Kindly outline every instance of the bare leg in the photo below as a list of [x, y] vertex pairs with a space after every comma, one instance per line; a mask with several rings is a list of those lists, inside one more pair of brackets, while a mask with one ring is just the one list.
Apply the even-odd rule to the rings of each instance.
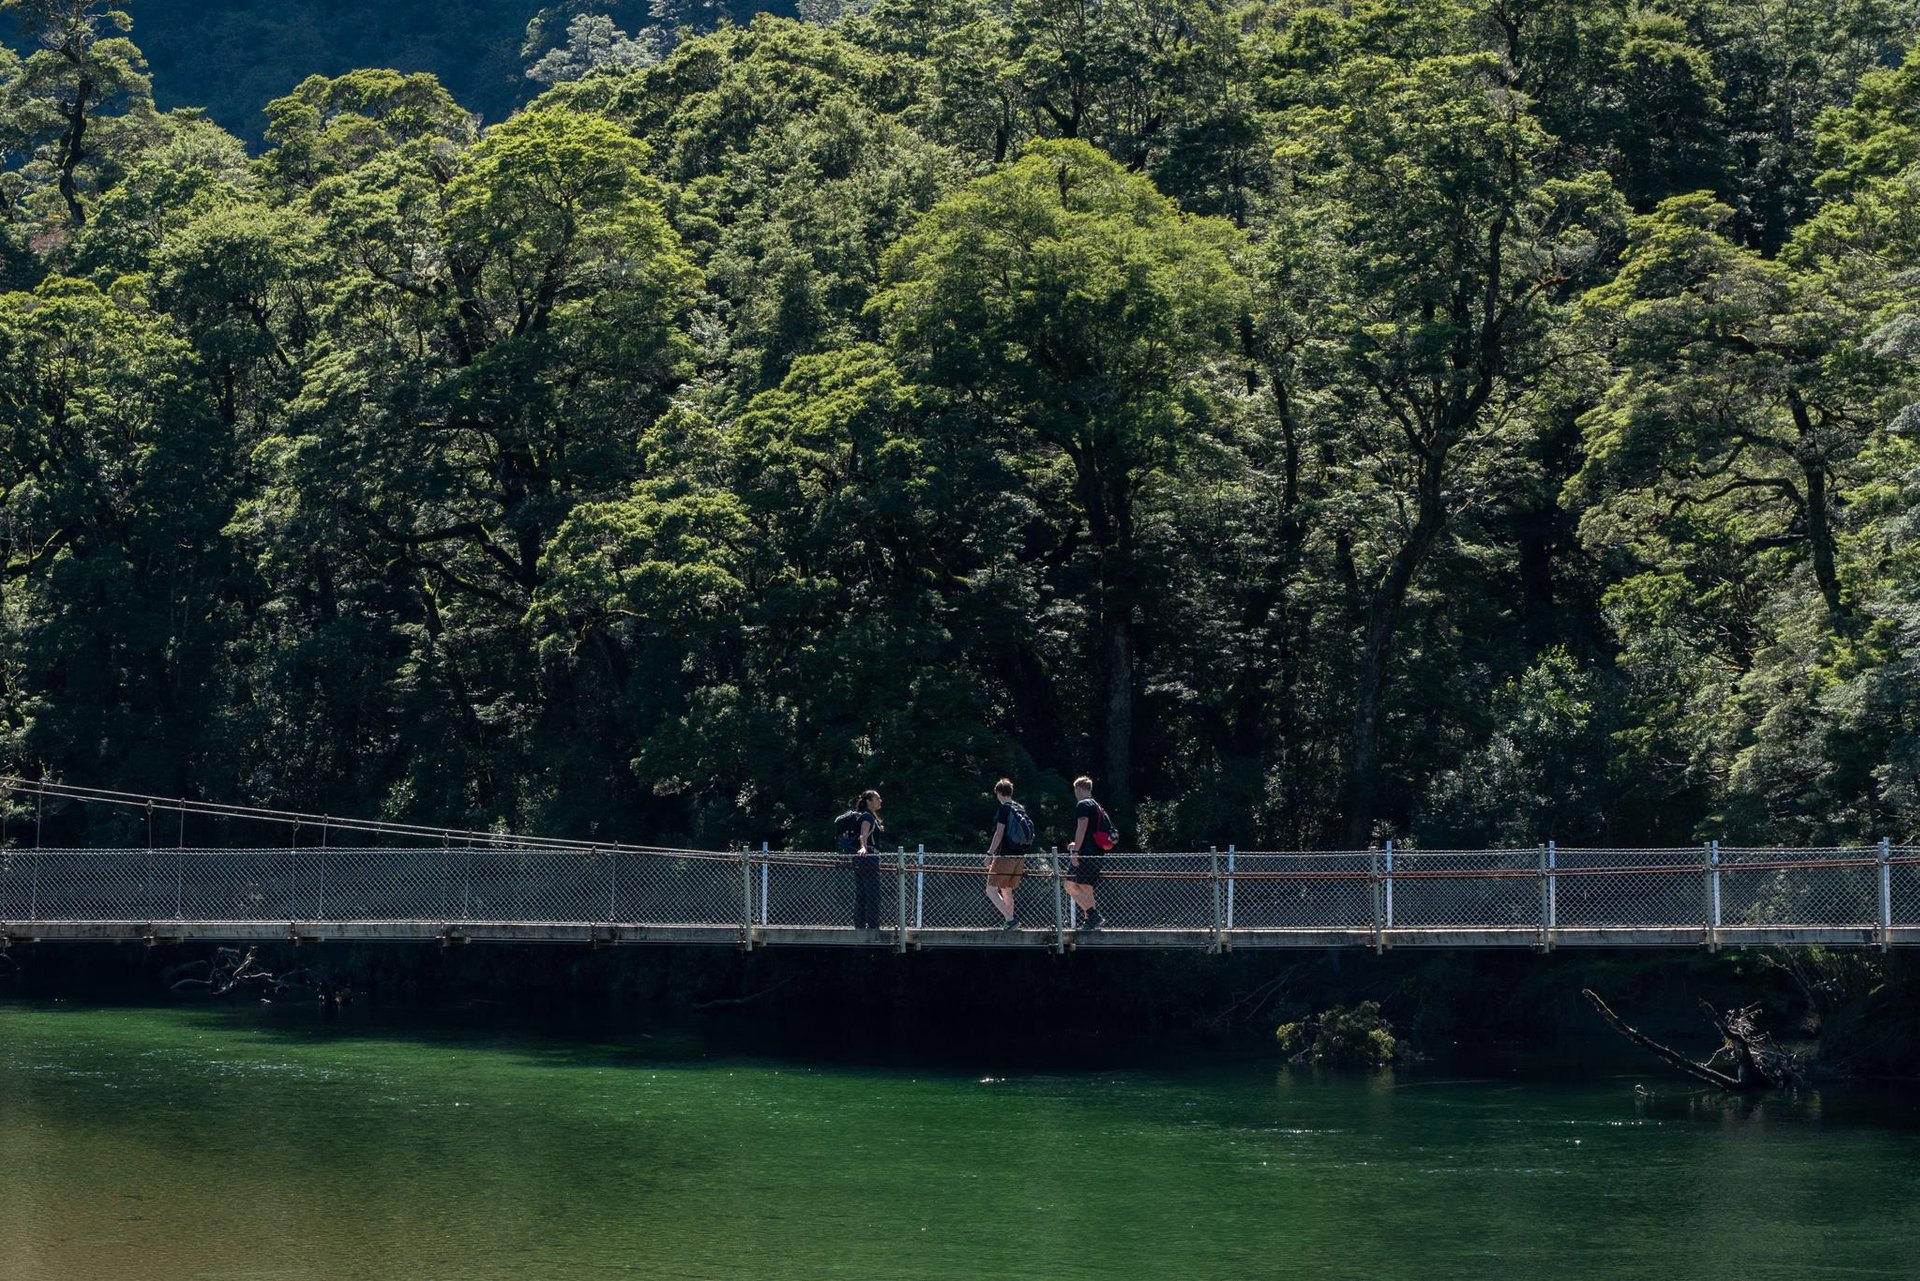
[[1065, 883], [1066, 892], [1083, 913], [1094, 910], [1096, 906], [1095, 892], [1092, 886], [1071, 881]]
[[1011, 890], [1000, 887], [988, 886], [985, 892], [990, 901], [1004, 920], [1012, 920], [1014, 912]]

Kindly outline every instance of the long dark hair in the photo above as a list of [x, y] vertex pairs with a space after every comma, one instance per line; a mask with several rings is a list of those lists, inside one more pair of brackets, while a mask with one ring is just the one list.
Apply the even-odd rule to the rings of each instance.
[[[859, 793], [850, 804], [849, 808], [854, 811], [871, 813], [869, 803], [880, 799], [879, 793], [873, 789], [866, 789]], [[878, 816], [874, 815], [875, 820], [878, 825]]]

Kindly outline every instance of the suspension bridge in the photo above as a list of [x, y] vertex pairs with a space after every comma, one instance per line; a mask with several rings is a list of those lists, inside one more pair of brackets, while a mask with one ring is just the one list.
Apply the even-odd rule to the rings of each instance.
[[[1825, 848], [1682, 847], [1647, 849], [1378, 849], [1298, 852], [1237, 850], [1105, 855], [1098, 890], [1104, 928], [1088, 932], [1067, 889], [1068, 859], [1056, 851], [1030, 853], [1009, 931], [984, 895], [984, 855], [896, 847], [859, 870], [842, 854], [751, 848], [710, 851], [544, 838], [179, 800], [8, 777], [0, 780], [0, 947], [46, 939], [136, 942], [401, 940], [615, 945], [838, 946], [881, 948], [1173, 949], [1479, 947], [1679, 947], [1814, 946], [1880, 948], [1920, 944], [1920, 846], [1892, 842]], [[129, 843], [81, 849], [46, 841], [48, 808], [105, 807], [117, 820], [104, 826]], [[856, 893], [867, 897], [865, 927], [855, 927]], [[205, 840], [207, 832], [241, 836], [237, 844]]]

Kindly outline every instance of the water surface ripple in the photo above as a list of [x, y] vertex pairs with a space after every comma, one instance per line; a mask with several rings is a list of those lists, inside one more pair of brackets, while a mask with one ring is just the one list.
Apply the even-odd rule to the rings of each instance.
[[155, 1278], [569, 1281], [573, 1279], [1286, 1277], [1291, 1278], [1668, 1278], [1736, 1273], [1746, 1280], [1920, 1276], [1920, 1141], [1911, 1104], [1898, 1096], [1828, 1089], [1744, 1106], [1652, 1079], [1651, 1098], [1631, 1078], [1492, 1080], [1433, 1071], [1341, 1077], [1244, 1063], [1122, 1071], [966, 1072], [703, 1055], [687, 1038], [631, 1036], [611, 1044], [466, 1032], [376, 1032], [301, 1015], [0, 1004], [0, 1277], [13, 1281]]

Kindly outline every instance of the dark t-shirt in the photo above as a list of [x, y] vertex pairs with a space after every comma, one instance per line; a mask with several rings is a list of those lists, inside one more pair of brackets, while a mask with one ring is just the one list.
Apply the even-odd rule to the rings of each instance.
[[995, 821], [996, 827], [1003, 829], [1001, 843], [998, 852], [1002, 856], [1013, 854], [1021, 848], [1015, 844], [1012, 838], [1013, 813], [1012, 802], [1001, 801], [997, 810]]
[[1074, 832], [1079, 833], [1079, 820], [1086, 820], [1086, 831], [1076, 852], [1082, 855], [1096, 855], [1103, 853], [1095, 840], [1095, 832], [1098, 830], [1100, 807], [1096, 800], [1090, 798], [1076, 802], [1074, 814]]
[[869, 855], [877, 851], [872, 838], [873, 830], [878, 825], [871, 811], [862, 811], [856, 825], [853, 835], [853, 850], [857, 853], [860, 848], [860, 840], [863, 835], [867, 838], [867, 848]]

